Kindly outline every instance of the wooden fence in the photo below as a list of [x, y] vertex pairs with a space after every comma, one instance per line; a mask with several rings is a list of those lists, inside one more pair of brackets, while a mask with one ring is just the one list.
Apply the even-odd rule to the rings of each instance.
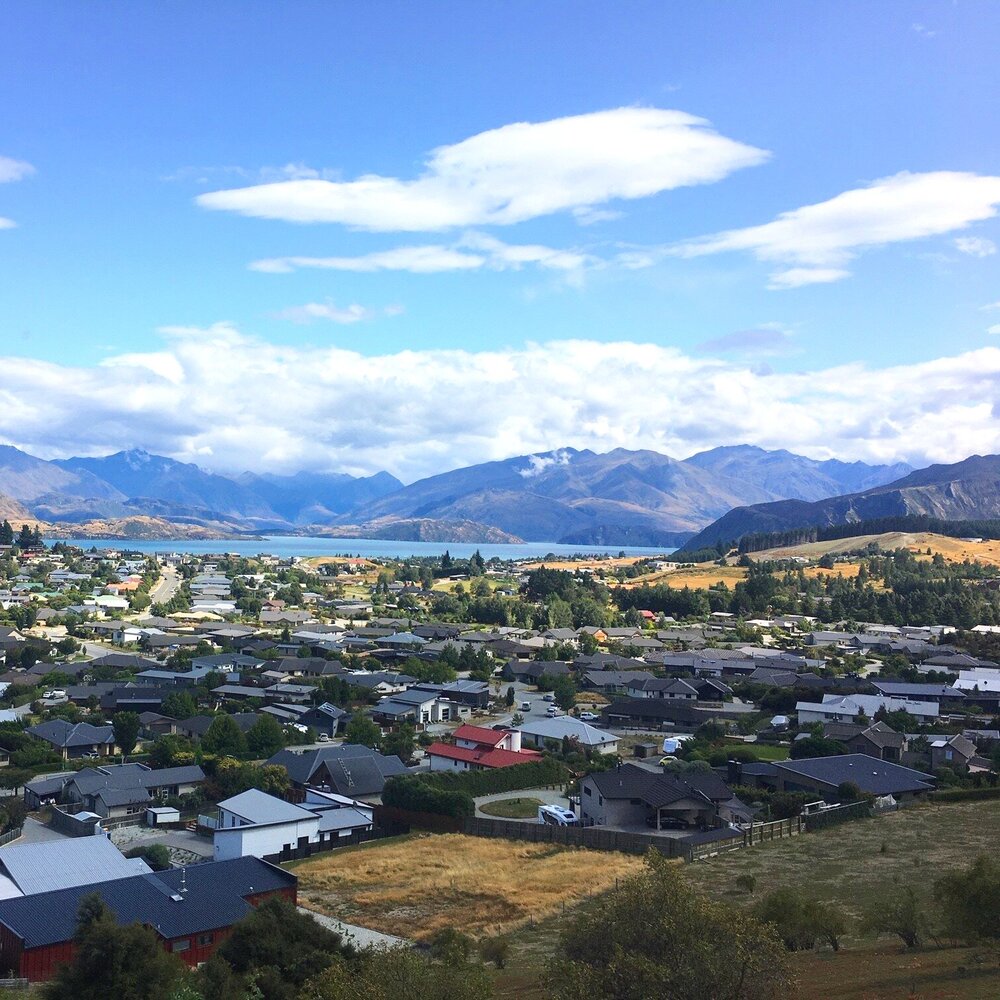
[[21, 836], [23, 828], [21, 826], [14, 828], [0, 836], [0, 846], [3, 846], [12, 842]]

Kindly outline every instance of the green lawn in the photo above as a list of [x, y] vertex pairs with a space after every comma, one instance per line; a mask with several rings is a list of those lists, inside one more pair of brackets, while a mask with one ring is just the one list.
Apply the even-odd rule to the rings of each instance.
[[490, 802], [480, 806], [480, 811], [490, 816], [514, 819], [525, 819], [537, 817], [538, 806], [544, 805], [542, 801], [536, 798], [526, 797], [514, 797]]
[[790, 747], [759, 743], [751, 743], [742, 745], [755, 754], [758, 760], [770, 762], [788, 760]]

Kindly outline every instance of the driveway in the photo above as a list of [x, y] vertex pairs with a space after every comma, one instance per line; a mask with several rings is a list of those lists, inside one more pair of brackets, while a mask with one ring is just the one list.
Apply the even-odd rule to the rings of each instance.
[[[509, 791], [482, 796], [475, 798], [476, 816], [495, 819], [502, 817], [491, 816], [481, 810], [481, 806], [487, 803], [516, 798], [535, 798], [546, 804], [554, 804], [569, 808], [568, 797], [559, 789], [523, 789], [516, 791]], [[522, 820], [513, 820], [518, 822], [537, 823], [536, 816]]]
[[72, 838], [53, 829], [33, 818], [27, 817], [24, 822], [21, 836], [14, 843], [18, 845], [58, 841]]

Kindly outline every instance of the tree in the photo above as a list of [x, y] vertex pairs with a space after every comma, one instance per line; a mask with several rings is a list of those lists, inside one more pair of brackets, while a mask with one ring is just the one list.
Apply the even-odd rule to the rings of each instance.
[[164, 715], [177, 720], [185, 720], [195, 715], [198, 710], [197, 703], [194, 697], [187, 691], [178, 691], [169, 693], [162, 703], [162, 710]]
[[382, 739], [381, 746], [381, 752], [386, 755], [395, 755], [404, 763], [409, 762], [412, 758], [415, 746], [415, 729], [411, 724], [405, 723]]
[[565, 711], [569, 711], [575, 704], [576, 690], [576, 686], [572, 678], [567, 675], [558, 675], [553, 678], [552, 683], [552, 691], [555, 696], [556, 704]]
[[113, 716], [112, 721], [115, 742], [119, 747], [124, 758], [135, 749], [141, 725], [139, 716], [134, 712], [119, 712]]
[[201, 745], [205, 752], [215, 754], [219, 756], [241, 756], [245, 754], [247, 749], [246, 738], [234, 719], [227, 715], [222, 715], [215, 717], [202, 738]]
[[326, 971], [306, 982], [298, 1000], [439, 1000], [489, 1000], [494, 995], [488, 972], [480, 964], [461, 962], [433, 962], [406, 946], [385, 949], [369, 949], [354, 964], [335, 960]]
[[284, 732], [280, 724], [272, 715], [263, 713], [246, 733], [246, 744], [248, 752], [254, 757], [266, 759], [272, 756], [284, 747], [285, 743]]
[[96, 892], [83, 898], [79, 905], [73, 961], [58, 966], [54, 979], [43, 988], [44, 1000], [107, 1000], [110, 996], [120, 1000], [159, 1000], [170, 995], [188, 976], [187, 968], [179, 958], [165, 951], [157, 934], [152, 929], [138, 924], [121, 926]]
[[981, 854], [968, 868], [946, 874], [936, 882], [934, 893], [944, 932], [948, 937], [973, 944], [983, 940], [1000, 938], [1000, 862]]
[[345, 729], [345, 743], [363, 745], [375, 749], [379, 748], [382, 738], [380, 729], [369, 717], [357, 711]]
[[510, 940], [501, 934], [493, 937], [487, 937], [480, 941], [479, 948], [480, 955], [483, 961], [491, 963], [498, 969], [505, 969], [511, 948]]
[[813, 949], [817, 940], [826, 940], [835, 951], [839, 950], [840, 938], [846, 929], [846, 919], [842, 911], [833, 904], [809, 899], [794, 888], [782, 888], [769, 893], [754, 909], [754, 914], [762, 921], [773, 925], [789, 951]]
[[865, 910], [862, 920], [862, 931], [876, 935], [891, 934], [899, 937], [908, 949], [917, 947], [928, 931], [928, 922], [920, 900], [911, 887], [907, 887], [881, 897]]
[[163, 844], [149, 844], [131, 849], [124, 854], [126, 858], [140, 858], [145, 861], [148, 866], [155, 871], [165, 871], [171, 867], [171, 861], [169, 851]]
[[288, 900], [269, 898], [237, 924], [217, 952], [220, 958], [226, 961], [234, 973], [248, 978], [252, 975], [257, 988], [265, 1000], [294, 1000], [304, 982], [327, 968], [337, 955], [349, 957], [354, 955], [353, 946], [346, 944], [340, 934], [328, 929], [308, 915], [300, 912]]
[[792, 992], [793, 984], [783, 946], [774, 930], [747, 913], [726, 904], [707, 899], [692, 888], [679, 868], [651, 851], [644, 870], [625, 879], [600, 908], [579, 913], [563, 933], [549, 971], [549, 988], [559, 1000], [642, 1000], [649, 997], [668, 997], [672, 1000], [782, 1000]]

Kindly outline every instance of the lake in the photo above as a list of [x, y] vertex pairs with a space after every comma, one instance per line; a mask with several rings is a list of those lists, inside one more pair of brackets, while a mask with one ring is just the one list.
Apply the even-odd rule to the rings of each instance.
[[127, 549], [144, 553], [175, 552], [196, 555], [230, 553], [246, 556], [266, 554], [282, 558], [345, 555], [375, 558], [436, 557], [447, 551], [455, 558], [467, 558], [478, 550], [486, 560], [496, 557], [505, 560], [541, 558], [551, 553], [557, 556], [586, 555], [617, 555], [620, 551], [629, 556], [666, 555], [676, 550], [672, 548], [560, 545], [543, 542], [511, 544], [442, 543], [432, 542], [274, 535], [250, 540], [220, 539], [208, 540], [174, 539], [139, 540], [103, 539], [54, 539], [86, 549], [95, 548]]

